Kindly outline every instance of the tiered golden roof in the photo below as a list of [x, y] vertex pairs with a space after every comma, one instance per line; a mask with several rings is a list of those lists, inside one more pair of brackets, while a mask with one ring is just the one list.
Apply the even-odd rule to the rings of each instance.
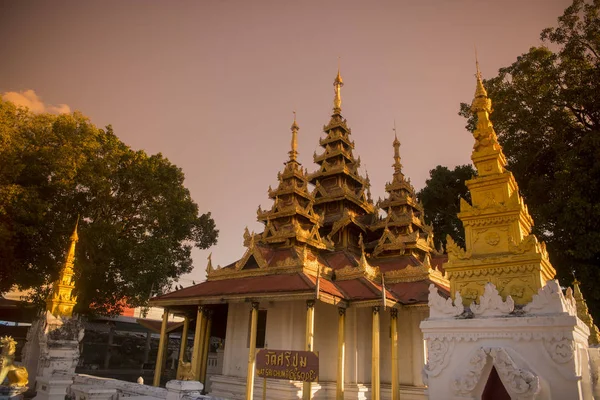
[[265, 224], [265, 229], [260, 238], [260, 243], [281, 244], [288, 246], [302, 244], [306, 244], [322, 250], [327, 247], [320, 235], [319, 229], [322, 218], [313, 211], [314, 198], [308, 190], [307, 172], [301, 168], [300, 164], [297, 160], [297, 136], [299, 128], [295, 117], [291, 127], [292, 135], [289, 159], [285, 164], [283, 171], [278, 174], [279, 185], [274, 190], [269, 187], [269, 196], [274, 202], [270, 210], [264, 211], [259, 207], [257, 212], [259, 221]]
[[466, 249], [461, 249], [449, 236], [447, 241], [448, 263], [444, 265], [451, 283], [451, 293], [460, 292], [466, 305], [483, 294], [485, 283], [493, 282], [504, 297], [511, 295], [517, 305], [530, 302], [533, 295], [549, 280], [554, 278], [556, 272], [550, 263], [544, 243], [539, 243], [531, 231], [533, 221], [519, 192], [517, 184], [511, 172], [506, 169], [506, 160], [489, 117], [492, 111], [492, 101], [488, 98], [477, 63], [476, 88], [471, 110], [477, 115], [477, 125], [473, 133], [475, 143], [471, 157], [479, 175], [465, 183], [471, 192], [472, 205], [461, 199], [460, 213], [458, 215], [465, 228]]
[[72, 293], [75, 286], [74, 279], [74, 265], [76, 244], [79, 240], [77, 231], [78, 227], [78, 220], [70, 239], [70, 246], [63, 266], [60, 272], [59, 277], [53, 284], [50, 294], [46, 301], [46, 309], [56, 317], [71, 317], [73, 309], [77, 302], [77, 297]]
[[373, 203], [369, 199], [369, 181], [361, 176], [358, 170], [360, 166], [360, 158], [355, 159], [352, 153], [354, 142], [350, 140], [351, 131], [341, 113], [341, 89], [343, 83], [339, 70], [334, 82], [334, 102], [333, 113], [329, 122], [323, 129], [327, 136], [319, 141], [324, 150], [321, 155], [314, 154], [314, 161], [320, 166], [319, 170], [309, 176], [310, 183], [314, 185], [315, 209], [317, 213], [325, 215], [321, 233], [334, 242], [337, 248], [352, 247], [355, 251], [359, 250], [359, 235], [367, 233], [365, 224], [360, 221], [361, 217], [374, 213]]
[[[334, 280], [342, 285], [352, 285], [351, 279], [367, 279], [375, 291], [382, 291], [383, 281], [404, 291], [403, 283], [414, 283], [425, 290], [431, 282], [443, 288], [450, 286], [438, 268], [443, 258], [433, 251], [431, 228], [423, 222], [423, 207], [416, 200], [414, 189], [402, 172], [398, 138], [394, 142], [394, 173], [392, 182], [387, 185], [388, 198], [380, 203], [389, 215], [384, 219], [379, 218], [378, 211], [371, 198], [368, 174], [364, 178], [359, 174], [360, 159], [353, 156], [354, 143], [350, 139], [351, 131], [341, 113], [341, 89], [343, 82], [339, 70], [334, 82], [333, 112], [329, 122], [323, 129], [327, 136], [318, 141], [325, 151], [313, 157], [320, 168], [309, 176], [301, 167], [297, 159], [297, 136], [299, 128], [295, 118], [292, 127], [291, 149], [284, 170], [278, 174], [279, 185], [276, 189], [269, 188], [269, 197], [275, 202], [269, 211], [258, 210], [258, 220], [265, 224], [264, 232], [256, 234], [245, 229], [244, 237], [245, 252], [241, 259], [224, 267], [213, 267], [210, 257], [207, 267], [207, 281], [212, 282], [230, 279], [243, 279], [261, 276], [302, 273], [319, 282], [317, 290], [323, 290], [323, 284], [335, 291]], [[311, 194], [307, 188], [309, 183], [315, 186]], [[353, 293], [346, 293], [348, 299], [353, 298]]]
[[394, 170], [392, 182], [386, 184], [385, 189], [388, 195], [386, 199], [378, 201], [377, 206], [387, 213], [386, 217], [373, 224], [372, 229], [376, 232], [375, 236], [379, 238], [373, 252], [373, 256], [400, 255], [411, 255], [423, 262], [428, 254], [434, 250], [432, 227], [425, 223], [423, 206], [417, 201], [414, 188], [403, 174], [400, 155], [400, 143], [396, 135], [393, 143], [394, 151]]

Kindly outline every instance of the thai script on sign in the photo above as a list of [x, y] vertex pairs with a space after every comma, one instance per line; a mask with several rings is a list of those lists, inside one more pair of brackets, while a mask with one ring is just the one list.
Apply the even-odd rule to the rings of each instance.
[[318, 379], [319, 365], [318, 355], [314, 352], [306, 351], [280, 350], [262, 349], [257, 353], [256, 364], [256, 370], [259, 377], [302, 381], [309, 382], [316, 382]]

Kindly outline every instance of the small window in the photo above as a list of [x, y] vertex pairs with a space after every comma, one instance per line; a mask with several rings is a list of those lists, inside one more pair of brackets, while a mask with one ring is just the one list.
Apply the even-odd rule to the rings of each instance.
[[[265, 346], [266, 330], [266, 326], [267, 310], [258, 310], [257, 325], [256, 348], [264, 348]], [[248, 328], [247, 345], [248, 349], [250, 343], [252, 316], [250, 311]]]

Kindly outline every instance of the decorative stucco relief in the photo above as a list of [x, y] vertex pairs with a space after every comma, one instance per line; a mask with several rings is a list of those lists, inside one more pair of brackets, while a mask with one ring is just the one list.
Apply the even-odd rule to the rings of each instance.
[[476, 395], [473, 392], [480, 382], [483, 371], [490, 359], [507, 391], [513, 399], [535, 399], [540, 390], [540, 384], [539, 377], [527, 369], [519, 368], [512, 357], [508, 353], [506, 349], [499, 347], [482, 347], [472, 352], [466, 367], [466, 372], [461, 371], [460, 375], [455, 378], [452, 384], [454, 392], [459, 395]]
[[428, 357], [428, 363], [424, 366], [423, 371], [426, 378], [438, 376], [448, 364], [454, 347], [454, 341], [439, 339], [435, 339], [427, 341]]
[[450, 318], [462, 314], [464, 310], [463, 301], [460, 292], [456, 291], [454, 303], [451, 298], [445, 298], [440, 295], [437, 288], [434, 284], [430, 284], [429, 289], [428, 303], [430, 312], [429, 318], [433, 319], [446, 318]]
[[484, 293], [479, 300], [479, 304], [473, 303], [471, 304], [470, 308], [474, 315], [479, 316], [502, 316], [511, 313], [514, 309], [514, 302], [511, 296], [507, 296], [506, 301], [503, 301], [499, 293], [494, 284], [488, 282], [485, 286]]
[[574, 316], [576, 315], [576, 304], [572, 294], [564, 296], [557, 280], [552, 280], [547, 282], [545, 286], [539, 289], [537, 294], [533, 296], [532, 301], [523, 308], [526, 312], [534, 314], [548, 314], [567, 313]]

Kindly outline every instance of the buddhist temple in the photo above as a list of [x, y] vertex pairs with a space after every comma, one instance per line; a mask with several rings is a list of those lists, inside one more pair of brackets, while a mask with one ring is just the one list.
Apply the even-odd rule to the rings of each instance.
[[[265, 227], [259, 234], [245, 229], [243, 237], [245, 252], [238, 261], [223, 267], [215, 266], [209, 256], [206, 282], [151, 299], [151, 305], [164, 307], [166, 320], [168, 314], [181, 315], [195, 332], [193, 358], [181, 364], [195, 378], [209, 385], [211, 395], [227, 398], [250, 398], [261, 386], [254, 378], [256, 348], [318, 351], [320, 361], [318, 384], [266, 379], [268, 387], [277, 391], [266, 398], [310, 398], [314, 394], [328, 398], [385, 398], [398, 399], [402, 394], [424, 399], [425, 388], [421, 376], [426, 356], [419, 324], [428, 314], [428, 288], [432, 284], [444, 293], [449, 293], [450, 285], [441, 266], [447, 259], [433, 248], [432, 228], [424, 222], [423, 208], [416, 198], [414, 188], [402, 172], [400, 142], [397, 137], [390, 145], [391, 181], [386, 186], [386, 198], [374, 203], [371, 197], [369, 178], [360, 174], [360, 158], [356, 157], [351, 128], [342, 114], [342, 78], [339, 70], [334, 80], [333, 110], [319, 141], [321, 152], [314, 154], [315, 167], [304, 167], [296, 160], [300, 128], [295, 116], [291, 126], [291, 146], [283, 168], [277, 175], [277, 187], [267, 190], [273, 206], [267, 210], [258, 207], [257, 218]], [[227, 314], [227, 320], [222, 371], [206, 380], [207, 360], [206, 346], [214, 313]], [[158, 353], [155, 386], [160, 382], [160, 367], [164, 362], [164, 354]]]
[[[425, 223], [423, 206], [417, 200], [414, 189], [402, 169], [400, 143], [396, 133], [390, 150], [391, 180], [385, 186], [385, 198], [372, 202], [368, 175], [362, 176], [350, 126], [342, 114], [342, 79], [339, 69], [334, 81], [333, 111], [319, 141], [321, 151], [314, 154], [314, 168], [302, 167], [296, 159], [300, 128], [295, 115], [291, 127], [291, 147], [274, 189], [269, 186], [270, 210], [257, 209], [257, 218], [264, 226], [263, 232], [243, 232], [244, 252], [239, 260], [227, 266], [215, 266], [209, 256], [206, 282], [152, 298], [150, 304], [165, 308], [160, 340], [164, 340], [169, 313], [184, 317], [184, 338], [194, 324], [194, 348], [191, 359], [185, 362], [185, 344], [180, 347], [180, 375], [203, 382], [214, 397], [253, 400], [261, 389], [268, 399], [396, 399], [499, 398], [548, 398], [550, 392], [559, 394], [557, 398], [590, 398], [591, 382], [587, 363], [600, 363], [600, 353], [587, 347], [598, 343], [600, 338], [577, 284], [562, 293], [544, 245], [532, 233], [533, 221], [510, 171], [490, 119], [492, 108], [477, 65], [476, 88], [472, 109], [477, 118], [472, 158], [478, 174], [466, 183], [472, 197], [471, 205], [462, 199], [459, 216], [465, 228], [466, 248], [461, 248], [448, 236], [446, 254], [434, 249], [432, 227]], [[318, 380], [301, 382], [293, 379], [256, 378], [257, 349], [317, 352], [319, 360]], [[215, 314], [226, 320], [221, 369], [207, 376], [207, 348]], [[159, 385], [165, 354], [159, 349], [154, 385]]]

